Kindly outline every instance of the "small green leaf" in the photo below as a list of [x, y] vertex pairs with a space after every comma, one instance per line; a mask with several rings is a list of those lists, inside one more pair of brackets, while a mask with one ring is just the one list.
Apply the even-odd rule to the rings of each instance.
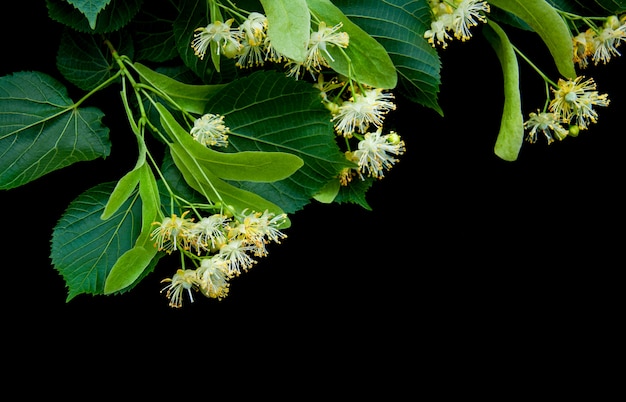
[[95, 107], [78, 108], [68, 96], [65, 86], [50, 76], [39, 72], [19, 72], [8, 76], [0, 77], [0, 149], [2, 153], [0, 160], [0, 189], [11, 189], [28, 183], [46, 174], [80, 161], [86, 161], [108, 156], [110, 152], [109, 129], [102, 124], [103, 113]]
[[305, 61], [307, 52], [307, 47], [310, 36], [310, 15], [306, 0], [260, 0], [268, 20], [268, 36], [273, 46], [277, 52], [295, 61], [301, 63]]
[[133, 284], [150, 264], [157, 253], [157, 247], [150, 247], [146, 248], [139, 246], [135, 246], [124, 253], [114, 264], [106, 279], [103, 292], [106, 295], [114, 293], [124, 289]]
[[495, 51], [501, 63], [504, 79], [504, 105], [500, 128], [494, 148], [495, 154], [504, 160], [508, 161], [512, 161], [516, 160], [522, 145], [524, 136], [523, 117], [521, 110], [521, 99], [519, 85], [519, 69], [515, 52], [512, 45], [505, 32], [494, 21], [489, 21], [483, 32], [485, 36]]
[[319, 21], [324, 21], [329, 27], [340, 23], [344, 24], [341, 30], [349, 34], [349, 44], [345, 50], [333, 45], [326, 48], [334, 60], [327, 60], [333, 70], [348, 77], [352, 77], [361, 83], [377, 88], [392, 89], [397, 85], [397, 73], [394, 65], [385, 48], [366, 32], [344, 15], [342, 11], [329, 0], [307, 0], [310, 11]]
[[111, 217], [130, 197], [135, 191], [140, 179], [140, 170], [136, 168], [127, 173], [118, 181], [109, 198], [101, 215], [101, 219], [105, 220]]
[[313, 198], [322, 203], [329, 203], [333, 202], [340, 190], [341, 186], [339, 180], [335, 179], [336, 180], [332, 180], [323, 187], [318, 193], [314, 194]]
[[511, 13], [521, 19], [535, 31], [546, 45], [554, 60], [556, 66], [561, 75], [569, 79], [573, 79], [577, 76], [573, 59], [573, 44], [571, 31], [564, 20], [555, 9], [549, 3], [544, 0], [492, 0], [488, 2], [494, 6]]
[[165, 94], [181, 108], [191, 113], [202, 114], [206, 107], [207, 100], [225, 86], [225, 84], [205, 85], [193, 85], [180, 82], [163, 74], [157, 72], [140, 63], [135, 63], [134, 67], [140, 75], [143, 82], [148, 83]]

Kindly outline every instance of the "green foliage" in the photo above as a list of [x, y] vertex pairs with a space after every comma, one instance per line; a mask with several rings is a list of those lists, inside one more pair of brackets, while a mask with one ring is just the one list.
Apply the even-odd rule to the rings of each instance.
[[135, 245], [141, 226], [141, 202], [138, 194], [130, 198], [108, 220], [102, 221], [101, 216], [109, 196], [114, 187], [114, 183], [103, 183], [86, 191], [71, 203], [53, 230], [51, 245], [51, 259], [55, 268], [63, 277], [68, 288], [67, 302], [82, 293], [95, 295], [104, 293], [106, 278], [118, 259]]
[[2, 154], [0, 161], [0, 189], [9, 189], [21, 186], [49, 173], [81, 161], [87, 161], [109, 156], [111, 145], [108, 137], [109, 131], [102, 123], [103, 112], [94, 107], [79, 107], [71, 101], [63, 84], [46, 74], [38, 72], [17, 72], [11, 75], [0, 78], [0, 105], [3, 112], [0, 121], [0, 147]]
[[[194, 219], [220, 212], [232, 217], [245, 211], [268, 212], [276, 216], [298, 212], [311, 202], [355, 204], [369, 210], [366, 194], [378, 179], [358, 175], [357, 155], [365, 135], [377, 126], [344, 138], [335, 131], [333, 116], [367, 88], [384, 89], [402, 95], [419, 107], [431, 109], [443, 116], [438, 100], [442, 68], [439, 50], [424, 37], [435, 17], [427, 0], [404, 1], [400, 0], [244, 0], [237, 2], [210, 0], [45, 0], [49, 17], [63, 26], [55, 64], [63, 79], [85, 95], [73, 102], [64, 83], [43, 72], [17, 72], [0, 79], [0, 189], [13, 189], [74, 163], [106, 158], [110, 153], [109, 129], [102, 123], [104, 114], [99, 108], [82, 106], [93, 94], [113, 87], [121, 100], [130, 135], [134, 135], [139, 150], [134, 167], [117, 180], [89, 188], [70, 204], [53, 230], [50, 255], [55, 269], [63, 276], [68, 288], [67, 302], [80, 294], [118, 294], [128, 291], [152, 272], [165, 252], [155, 247], [154, 226], [166, 217], [192, 212]], [[626, 0], [492, 0], [483, 33], [499, 58], [502, 68], [504, 101], [500, 127], [494, 146], [494, 154], [505, 161], [516, 161], [524, 139], [522, 98], [520, 93], [519, 54], [507, 35], [507, 28], [520, 28], [540, 37], [561, 76], [571, 79], [577, 75], [573, 59], [572, 28], [578, 29], [590, 20], [568, 16], [567, 12], [597, 19], [626, 11]], [[198, 31], [216, 21], [237, 20], [231, 31], [222, 33], [223, 37], [243, 35], [236, 27], [253, 11], [266, 14], [268, 42], [283, 57], [278, 64], [258, 52], [255, 65], [239, 68], [236, 55], [230, 58], [218, 42], [211, 39], [202, 58], [190, 45]], [[196, 142], [190, 134], [198, 118], [205, 114], [220, 115], [227, 127], [228, 147], [216, 148]], [[310, 40], [324, 24], [328, 27], [338, 26], [350, 38], [347, 47]], [[324, 59], [322, 72], [310, 64], [315, 45]], [[339, 180], [347, 170], [352, 176], [347, 186]], [[278, 228], [286, 229], [292, 224], [288, 216]]]

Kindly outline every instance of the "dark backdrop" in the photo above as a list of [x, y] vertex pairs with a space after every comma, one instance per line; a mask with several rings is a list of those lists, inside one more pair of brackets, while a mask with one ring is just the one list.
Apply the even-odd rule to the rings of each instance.
[[[124, 346], [127, 353], [137, 353], [146, 339], [156, 340], [166, 349], [182, 339], [217, 337], [216, 342], [252, 342], [251, 348], [265, 349], [256, 339], [262, 335], [272, 336], [272, 349], [284, 339], [299, 344], [299, 350], [316, 350], [320, 343], [331, 344], [366, 361], [368, 352], [385, 359], [398, 354], [412, 358], [434, 349], [477, 357], [474, 341], [486, 349], [520, 339], [519, 348], [533, 350], [529, 344], [548, 344], [568, 355], [562, 342], [583, 328], [592, 328], [603, 336], [612, 334], [614, 319], [621, 320], [621, 283], [624, 213], [624, 114], [626, 110], [625, 58], [618, 58], [609, 64], [588, 70], [611, 99], [611, 107], [599, 109], [600, 121], [578, 137], [548, 145], [542, 136], [536, 144], [525, 143], [517, 161], [508, 163], [492, 154], [502, 106], [502, 80], [499, 62], [480, 33], [468, 43], [452, 43], [442, 54], [443, 63], [440, 102], [446, 117], [398, 97], [398, 110], [388, 116], [388, 127], [396, 127], [408, 146], [402, 160], [367, 194], [373, 212], [354, 205], [310, 205], [293, 216], [287, 239], [248, 273], [232, 281], [231, 294], [221, 302], [198, 297], [179, 311], [168, 307], [159, 282], [173, 267], [161, 267], [129, 294], [113, 297], [82, 295], [65, 304], [65, 283], [49, 263], [50, 232], [71, 200], [95, 184], [120, 178], [133, 161], [125, 158], [134, 141], [121, 112], [115, 87], [95, 100], [108, 116], [104, 122], [111, 128], [112, 154], [108, 159], [80, 163], [0, 195], [3, 208], [4, 300], [2, 309], [15, 340], [23, 340], [34, 333], [45, 336], [61, 355], [104, 334], [108, 341], [127, 339], [144, 341]], [[41, 70], [60, 78], [52, 69], [61, 26], [47, 19], [43, 2], [21, 3], [1, 18], [25, 23], [0, 24], [3, 36], [1, 75], [21, 70]], [[545, 91], [541, 79], [522, 63], [523, 104], [527, 112], [543, 105]], [[542, 55], [538, 63], [548, 70], [552, 68], [540, 42], [531, 35], [519, 35], [518, 46], [531, 54]], [[385, 347], [364, 351], [356, 342], [385, 343]], [[41, 351], [51, 351], [40, 342]]]

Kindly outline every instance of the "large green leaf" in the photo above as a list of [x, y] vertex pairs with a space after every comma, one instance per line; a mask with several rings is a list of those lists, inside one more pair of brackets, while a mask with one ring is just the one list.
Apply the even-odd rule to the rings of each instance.
[[[119, 69], [111, 54], [110, 50], [103, 42], [101, 36], [84, 33], [78, 33], [66, 27], [63, 31], [57, 58], [57, 68], [66, 79], [78, 87], [89, 92], [113, 76]], [[134, 53], [132, 40], [125, 31], [108, 34], [108, 38], [119, 53], [132, 58]]]
[[311, 201], [311, 197], [336, 176], [341, 169], [351, 165], [337, 145], [330, 114], [322, 104], [319, 92], [309, 84], [286, 77], [282, 73], [267, 71], [258, 71], [248, 77], [236, 80], [210, 99], [207, 111], [225, 116], [225, 121], [230, 129], [229, 146], [225, 151], [252, 151], [285, 152], [295, 154], [304, 161], [304, 166], [288, 178], [272, 183], [237, 182], [233, 184], [254, 192], [279, 205], [288, 213], [295, 212]]
[[305, 0], [261, 0], [268, 22], [268, 36], [272, 45], [277, 52], [297, 62], [304, 62], [306, 57], [308, 43], [310, 36], [310, 14]]
[[357, 25], [344, 15], [342, 11], [329, 0], [306, 0], [311, 13], [317, 20], [325, 22], [329, 26], [334, 26], [339, 23], [343, 24], [341, 31], [349, 34], [349, 45], [344, 49], [334, 46], [326, 47], [334, 60], [327, 60], [332, 69], [338, 73], [355, 79], [363, 84], [378, 88], [391, 89], [396, 87], [398, 79], [394, 64], [383, 46]]
[[109, 129], [102, 124], [103, 113], [95, 107], [78, 108], [68, 96], [66, 88], [59, 82], [46, 74], [38, 72], [18, 72], [8, 76], [0, 77], [0, 189], [9, 189], [23, 185], [46, 174], [80, 161], [86, 161], [108, 156], [110, 152]]
[[485, 36], [493, 48], [497, 55], [501, 64], [504, 78], [504, 105], [500, 128], [494, 148], [495, 154], [504, 160], [508, 161], [512, 161], [516, 160], [522, 145], [524, 136], [523, 117], [521, 110], [521, 98], [519, 84], [519, 69], [515, 52], [512, 45], [505, 32], [494, 21], [489, 21], [483, 32]]
[[379, 42], [387, 51], [396, 68], [405, 95], [413, 101], [434, 110], [443, 116], [443, 112], [438, 104], [437, 95], [439, 91], [441, 63], [437, 52], [423, 37], [424, 32], [430, 28], [431, 14], [426, 0], [407, 2], [403, 0], [390, 0], [386, 1], [372, 0], [355, 1], [347, 0], [336, 0], [332, 1], [346, 16]]
[[494, 6], [511, 13], [521, 19], [533, 29], [540, 37], [547, 47], [553, 58], [556, 66], [561, 75], [567, 78], [572, 79], [577, 76], [573, 60], [573, 45], [571, 32], [565, 21], [558, 13], [554, 7], [544, 0], [492, 0], [488, 2]]
[[141, 204], [138, 194], [131, 198], [112, 216], [107, 221], [100, 218], [115, 183], [103, 183], [88, 190], [72, 201], [54, 228], [51, 243], [51, 259], [55, 269], [62, 275], [68, 288], [67, 302], [80, 294], [103, 294], [106, 279], [111, 269], [120, 257], [134, 246], [141, 229]]

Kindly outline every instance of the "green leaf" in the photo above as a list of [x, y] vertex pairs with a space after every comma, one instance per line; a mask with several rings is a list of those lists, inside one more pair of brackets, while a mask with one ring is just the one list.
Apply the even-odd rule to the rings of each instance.
[[95, 107], [77, 108], [68, 96], [66, 88], [59, 82], [46, 74], [38, 72], [19, 72], [8, 76], [0, 77], [0, 163], [0, 189], [8, 189], [18, 187], [34, 180], [46, 174], [80, 161], [86, 161], [108, 156], [110, 152], [109, 130], [100, 122], [104, 114]]
[[202, 114], [206, 107], [207, 100], [225, 86], [225, 84], [205, 85], [197, 85], [185, 84], [158, 72], [154, 71], [140, 63], [135, 63], [134, 67], [140, 75], [143, 82], [147, 83], [163, 92], [166, 95], [181, 108], [191, 113]]
[[356, 2], [349, 0], [336, 0], [332, 1], [346, 16], [380, 43], [385, 48], [394, 64], [402, 85], [402, 89], [407, 97], [417, 103], [434, 110], [443, 116], [443, 112], [438, 104], [437, 97], [441, 80], [440, 74], [441, 64], [439, 57], [435, 49], [424, 39], [423, 35], [426, 30], [430, 29], [431, 13], [426, 1], [419, 1], [407, 2], [403, 0], [364, 0]]
[[248, 181], [234, 182], [232, 184], [256, 193], [280, 206], [288, 213], [295, 212], [311, 201], [311, 197], [330, 181], [335, 178], [344, 167], [353, 166], [345, 157], [337, 144], [330, 113], [322, 104], [319, 92], [308, 83], [291, 79], [280, 73], [271, 71], [258, 71], [247, 77], [232, 82], [209, 101], [207, 112], [225, 116], [225, 123], [230, 128], [229, 145], [224, 151], [229, 152], [253, 151], [284, 152], [296, 155], [304, 161], [304, 165], [292, 175], [285, 179], [272, 183], [253, 183]]
[[127, 173], [118, 181], [109, 198], [101, 216], [101, 219], [105, 220], [111, 217], [130, 197], [135, 191], [140, 179], [140, 172], [139, 168], [135, 168]]
[[303, 63], [306, 58], [308, 44], [311, 32], [310, 29], [310, 15], [306, 0], [261, 0], [265, 14], [268, 20], [268, 36], [273, 46], [277, 52], [297, 62]]
[[573, 48], [572, 35], [565, 21], [551, 5], [544, 0], [493, 0], [488, 2], [494, 6], [511, 13], [521, 19], [535, 31], [546, 45], [554, 60], [556, 66], [560, 74], [569, 79], [573, 79], [577, 76], [573, 59]]
[[140, 11], [137, 15], [131, 22], [131, 27], [135, 44], [136, 54], [133, 60], [137, 61], [164, 62], [179, 57], [173, 31], [173, 24], [175, 17], [180, 14], [180, 10], [174, 2], [166, 1], [144, 1]]
[[171, 138], [182, 146], [188, 154], [194, 158], [197, 163], [220, 178], [228, 180], [242, 180], [258, 182], [271, 182], [287, 178], [304, 165], [302, 159], [290, 153], [282, 152], [245, 151], [234, 153], [225, 153], [216, 151], [205, 146], [194, 140], [189, 133], [182, 128], [166, 108], [158, 103], [157, 107], [161, 114], [163, 124]]
[[51, 259], [55, 269], [62, 275], [68, 288], [67, 302], [80, 294], [103, 294], [106, 279], [113, 266], [119, 258], [134, 246], [141, 227], [141, 203], [138, 195], [130, 198], [115, 214], [105, 221], [100, 219], [108, 198], [114, 186], [113, 182], [100, 184], [86, 191], [72, 201], [54, 228], [51, 243]]
[[139, 10], [144, 0], [113, 0], [103, 9], [96, 11], [107, 0], [96, 0], [95, 2], [90, 0], [72, 0], [82, 4], [84, 10], [87, 10], [87, 15], [77, 8], [65, 0], [46, 0], [46, 4], [48, 9], [48, 14], [50, 18], [79, 32], [98, 33], [108, 33], [116, 31], [127, 25]]
[[89, 22], [91, 29], [95, 29], [97, 16], [112, 0], [65, 0], [70, 4], [80, 11], [86, 17]]
[[148, 266], [153, 263], [158, 251], [157, 247], [151, 243], [151, 235], [153, 227], [152, 223], [157, 219], [158, 209], [160, 205], [158, 187], [153, 174], [147, 164], [143, 164], [136, 170], [140, 176], [140, 193], [142, 209], [142, 230], [135, 243], [134, 247], [124, 253], [116, 262], [109, 273], [105, 282], [104, 293], [109, 294], [121, 291], [138, 282]]
[[114, 293], [124, 289], [130, 286], [137, 281], [141, 274], [150, 264], [157, 253], [157, 247], [149, 247], [145, 248], [140, 246], [135, 246], [123, 254], [116, 262], [112, 268], [106, 279], [103, 291], [106, 295]]
[[344, 15], [340, 9], [328, 0], [307, 0], [310, 11], [319, 21], [323, 21], [329, 26], [333, 26], [339, 23], [343, 24], [342, 31], [349, 34], [349, 44], [347, 48], [343, 49], [333, 46], [326, 48], [334, 60], [327, 60], [333, 70], [340, 74], [353, 78], [363, 84], [378, 88], [393, 89], [397, 84], [397, 74], [393, 63], [384, 47], [357, 25]]
[[316, 200], [322, 203], [330, 203], [334, 201], [336, 197], [340, 190], [341, 186], [339, 180], [332, 180], [324, 186], [320, 191], [313, 196]]
[[508, 161], [512, 161], [516, 160], [522, 145], [524, 136], [523, 117], [521, 110], [521, 99], [519, 85], [519, 69], [515, 52], [512, 45], [505, 32], [494, 21], [489, 21], [483, 32], [488, 41], [494, 49], [501, 63], [504, 79], [504, 105], [500, 128], [494, 148], [495, 154], [504, 160]]
[[[91, 91], [119, 72], [119, 67], [114, 60], [108, 47], [104, 44], [100, 35], [95, 35], [83, 33], [78, 33], [66, 27], [61, 36], [61, 40], [57, 58], [57, 67], [61, 73], [69, 82], [86, 91]], [[134, 53], [130, 36], [125, 32], [117, 32], [107, 35], [109, 39], [118, 52], [132, 58]]]

